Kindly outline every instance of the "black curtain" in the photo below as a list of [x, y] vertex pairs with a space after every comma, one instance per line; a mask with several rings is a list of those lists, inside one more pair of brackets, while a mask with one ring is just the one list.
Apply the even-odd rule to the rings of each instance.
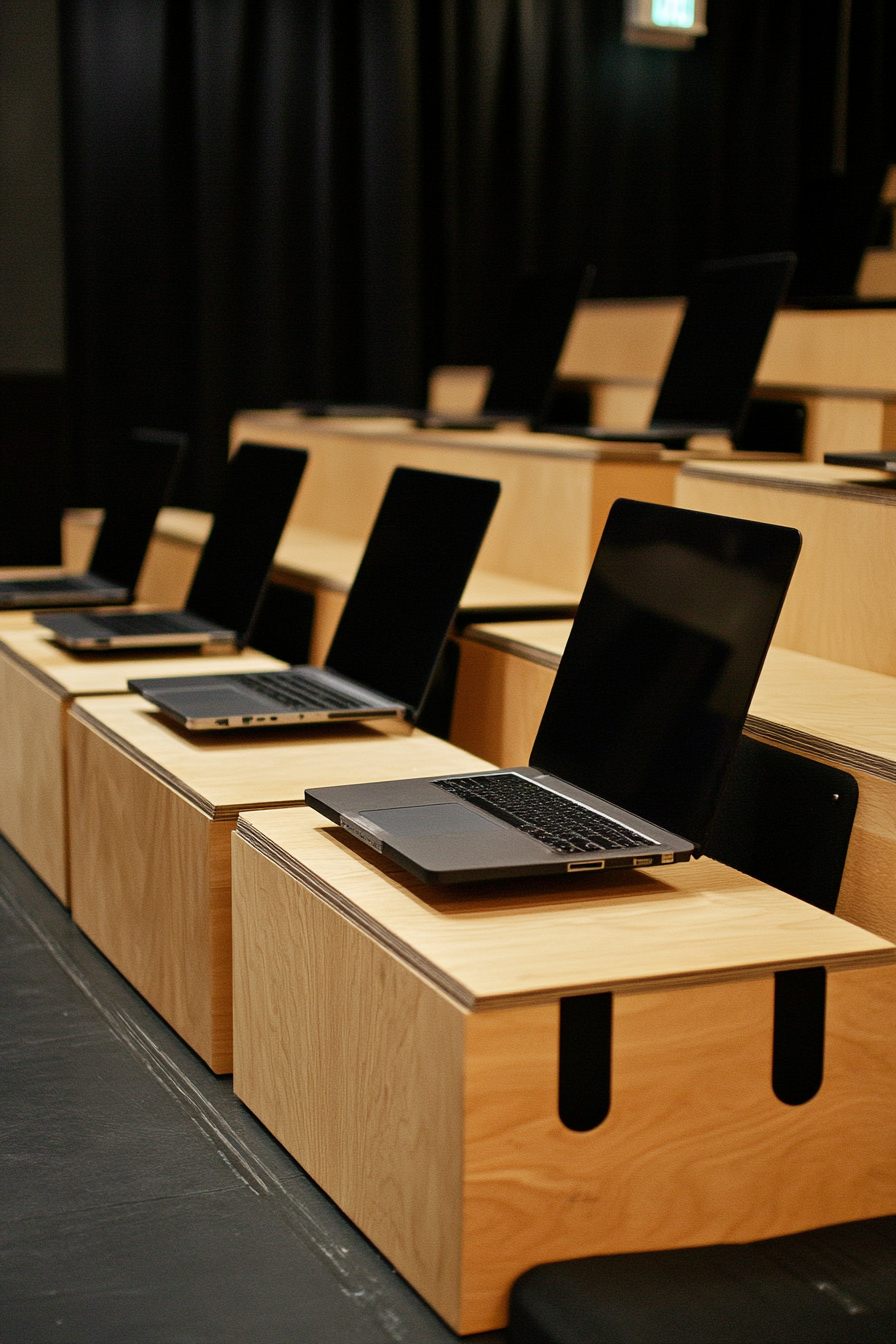
[[[837, 57], [843, 0], [709, 0], [709, 35], [686, 52], [630, 47], [621, 42], [620, 0], [61, 0], [70, 370], [76, 503], [101, 500], [105, 463], [130, 424], [187, 429], [195, 444], [180, 500], [213, 506], [225, 456], [227, 422], [236, 408], [308, 397], [421, 403], [428, 370], [438, 362], [486, 362], [503, 297], [520, 270], [588, 258], [597, 264], [596, 295], [681, 294], [697, 259], [792, 244], [800, 182], [830, 165], [843, 68]], [[896, 157], [894, 101], [894, 9], [891, 0], [852, 0], [848, 76], [847, 154]]]

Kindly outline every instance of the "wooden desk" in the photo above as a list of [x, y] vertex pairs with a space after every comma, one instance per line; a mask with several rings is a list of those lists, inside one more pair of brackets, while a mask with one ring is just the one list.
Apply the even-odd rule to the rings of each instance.
[[235, 416], [231, 428], [231, 447], [246, 439], [309, 448], [310, 458], [289, 525], [365, 541], [394, 467], [401, 465], [500, 479], [503, 488], [476, 569], [580, 594], [610, 506], [619, 495], [670, 503], [681, 456], [658, 453], [655, 444], [641, 453], [626, 444], [619, 458], [613, 445], [598, 445], [570, 437], [503, 430], [482, 433], [417, 430], [408, 422], [312, 420], [290, 411], [246, 411]]
[[688, 463], [677, 484], [675, 501], [679, 506], [798, 527], [803, 536], [803, 547], [775, 634], [775, 644], [823, 658], [896, 676], [896, 621], [892, 600], [896, 589], [896, 489], [873, 484], [890, 479], [883, 473], [812, 464], [783, 464], [773, 467], [747, 463], [738, 465]]
[[[896, 1210], [896, 1032], [896, 950], [877, 937], [705, 859], [661, 871], [451, 888], [426, 887], [307, 808], [243, 815], [234, 838], [234, 1088], [244, 1102], [451, 1326], [464, 1333], [502, 1327], [512, 1280], [535, 1263], [577, 1256], [759, 1238]], [[817, 1095], [803, 1105], [782, 1105], [771, 1086], [774, 971], [821, 964], [828, 968], [824, 1081]], [[595, 1129], [573, 1132], [558, 1117], [560, 999], [612, 992], [611, 1111]]]
[[[851, 772], [859, 786], [859, 800], [837, 906], [838, 915], [896, 942], [896, 679], [773, 646], [770, 650], [745, 723], [748, 735]], [[569, 621], [471, 626], [460, 639], [460, 660], [451, 737], [459, 745], [506, 767], [527, 762], [571, 626]]]
[[[875, 451], [896, 446], [896, 310], [817, 310], [782, 309], [775, 318], [756, 378], [756, 392], [763, 396], [795, 397], [807, 403], [805, 457], [821, 462], [827, 451]], [[560, 364], [561, 377], [594, 383], [594, 421], [623, 428], [638, 428], [646, 424], [684, 312], [684, 299], [592, 301], [579, 306]]]
[[67, 809], [65, 783], [67, 764], [66, 710], [75, 696], [126, 694], [128, 678], [139, 676], [189, 675], [194, 672], [260, 671], [283, 667], [281, 662], [250, 650], [241, 654], [214, 652], [154, 651], [141, 655], [132, 650], [123, 655], [70, 653], [52, 643], [51, 632], [33, 624], [31, 613], [16, 613], [29, 623], [17, 630], [0, 622], [0, 741], [0, 829], [63, 904], [69, 905]]
[[68, 713], [72, 917], [100, 949], [216, 1072], [231, 1071], [230, 836], [239, 810], [301, 803], [306, 786], [365, 781], [482, 768], [485, 763], [438, 739], [402, 727], [354, 726], [189, 734], [168, 723], [137, 695], [78, 699]]

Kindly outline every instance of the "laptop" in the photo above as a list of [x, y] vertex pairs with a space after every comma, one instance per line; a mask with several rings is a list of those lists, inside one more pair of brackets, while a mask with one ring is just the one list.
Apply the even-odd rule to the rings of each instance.
[[[858, 453], [829, 453], [824, 455], [824, 463], [829, 464], [878, 470], [892, 473], [896, 478], [896, 448], [887, 451]], [[875, 482], [862, 482], [880, 487], [885, 486], [896, 485], [896, 479], [892, 482], [887, 481]]]
[[799, 259], [790, 287], [789, 300], [797, 306], [816, 309], [845, 308], [875, 308], [896, 306], [894, 298], [861, 298], [856, 295], [856, 288], [866, 248], [873, 243], [875, 224], [881, 213], [881, 195], [889, 165], [886, 160], [872, 159], [842, 172], [832, 170], [809, 175], [801, 185], [797, 210], [796, 247]]
[[587, 426], [540, 425], [541, 430], [613, 442], [656, 442], [673, 449], [684, 449], [689, 438], [696, 435], [738, 435], [746, 418], [754, 378], [775, 313], [785, 295], [797, 259], [792, 251], [708, 262], [698, 266], [685, 314], [661, 385], [649, 427], [642, 430], [619, 430]]
[[447, 415], [404, 407], [361, 405], [337, 405], [318, 402], [290, 403], [308, 414], [373, 418], [394, 416], [414, 418], [419, 427], [450, 429], [489, 430], [506, 421], [536, 422], [546, 414], [554, 388], [556, 371], [576, 307], [589, 294], [595, 273], [593, 265], [580, 265], [524, 275], [514, 285], [492, 360], [492, 375], [482, 411], [475, 415]]
[[399, 467], [392, 475], [323, 668], [297, 666], [276, 673], [134, 679], [128, 685], [187, 729], [204, 730], [361, 720], [376, 717], [415, 720], [422, 707], [444, 643], [500, 493], [499, 482]]
[[29, 608], [126, 604], [131, 602], [159, 510], [165, 505], [186, 450], [187, 436], [163, 430], [139, 429], [132, 432], [129, 443], [114, 457], [107, 495], [107, 506], [87, 573], [0, 581], [0, 608]]
[[305, 803], [425, 881], [443, 883], [671, 864], [700, 853], [730, 764], [800, 548], [800, 533], [790, 528], [620, 498], [613, 504], [527, 767], [472, 774], [305, 790]]
[[39, 618], [39, 623], [52, 630], [57, 642], [70, 649], [98, 651], [225, 642], [241, 647], [247, 642], [260, 607], [273, 559], [307, 462], [307, 451], [256, 443], [243, 443], [227, 465], [222, 506], [218, 509], [183, 611], [124, 613], [56, 613]]

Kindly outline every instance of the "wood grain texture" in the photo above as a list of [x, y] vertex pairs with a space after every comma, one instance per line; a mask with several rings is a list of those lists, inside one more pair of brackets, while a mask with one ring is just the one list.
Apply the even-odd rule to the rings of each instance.
[[[773, 977], [732, 961], [712, 983], [645, 986], [641, 966], [615, 984], [611, 1110], [606, 1122], [590, 1133], [571, 1133], [557, 1117], [558, 1002], [527, 1002], [524, 967], [518, 964], [521, 993], [503, 1008], [450, 1002], [432, 976], [423, 976], [382, 935], [322, 895], [334, 871], [322, 848], [308, 843], [311, 818], [289, 840], [309, 879], [272, 857], [270, 824], [298, 821], [298, 811], [243, 816], [234, 845], [235, 1087], [238, 1094], [446, 1320], [464, 1334], [503, 1326], [513, 1279], [536, 1262], [582, 1255], [752, 1239], [896, 1210], [896, 1155], [890, 1138], [896, 1113], [896, 967], [860, 963], [829, 974], [825, 1079], [818, 1096], [802, 1108], [782, 1105], [771, 1092]], [[505, 940], [528, 910], [513, 898], [499, 907]], [[470, 947], [489, 941], [489, 914], [481, 907]], [[358, 857], [341, 871], [343, 896], [355, 891]], [[667, 933], [675, 938], [679, 910], [666, 905]], [[441, 904], [442, 923], [454, 913]]]
[[537, 1263], [580, 1256], [758, 1239], [845, 1220], [888, 1214], [896, 1208], [896, 1155], [891, 1139], [896, 1110], [896, 1039], [891, 1029], [896, 1000], [896, 970], [890, 968], [836, 972], [829, 975], [824, 1083], [817, 1096], [804, 1106], [789, 1107], [777, 1101], [770, 1086], [774, 980], [770, 977], [639, 994], [614, 994], [611, 1110], [605, 1122], [589, 1134], [565, 1130], [556, 1112], [559, 1014], [557, 1003], [472, 1015], [466, 1020], [464, 1246], [462, 1332], [498, 1328], [505, 1322], [508, 1287], [521, 1272]]
[[234, 1002], [234, 1090], [245, 1103], [440, 1313], [455, 1320], [460, 1290], [464, 1014], [393, 959], [385, 957], [375, 943], [236, 836], [233, 840]]
[[760, 973], [822, 961], [833, 965], [856, 958], [896, 961], [896, 949], [884, 940], [706, 858], [657, 870], [649, 869], [447, 887], [428, 886], [307, 808], [252, 812], [240, 818], [239, 833], [465, 1009], [543, 1001], [568, 992], [594, 992], [626, 985], [646, 988]]
[[[594, 552], [595, 500], [622, 493], [640, 497], [639, 491], [669, 490], [650, 481], [654, 466], [664, 482], [674, 474], [674, 464], [650, 460], [662, 456], [656, 446], [599, 445], [571, 437], [506, 430], [485, 433], [415, 430], [406, 422], [309, 420], [288, 412], [243, 412], [231, 425], [231, 443], [257, 438], [310, 449], [311, 457], [289, 525], [365, 540], [394, 466], [403, 465], [500, 479], [503, 490], [479, 558], [477, 570], [580, 593]], [[353, 482], [350, 496], [344, 488], [347, 480]], [[626, 478], [626, 459], [634, 471]]]
[[0, 647], [0, 830], [63, 904], [68, 905], [67, 826], [64, 779], [64, 727], [60, 698], [6, 655], [4, 648]]
[[230, 884], [228, 846], [234, 819], [213, 821], [75, 719], [69, 725], [69, 772], [72, 915], [78, 925], [132, 984], [217, 1073], [231, 1070]]
[[678, 332], [685, 306], [685, 300], [675, 298], [656, 300], [614, 301], [585, 301], [578, 306], [558, 367], [559, 376], [569, 379], [614, 382], [625, 380], [658, 383], [662, 377]]
[[881, 618], [896, 590], [896, 492], [844, 485], [849, 478], [862, 476], [858, 471], [813, 465], [752, 469], [749, 463], [732, 470], [723, 465], [689, 464], [678, 477], [675, 499], [679, 506], [798, 527], [803, 536], [803, 547], [774, 637], [776, 645], [888, 675], [896, 675], [896, 622]]
[[460, 656], [450, 734], [453, 743], [502, 767], [526, 764], [553, 684], [556, 663], [551, 667], [533, 659], [486, 645], [473, 636], [458, 638]]
[[313, 783], [342, 783], [482, 767], [484, 763], [424, 733], [387, 733], [343, 725], [331, 733], [296, 730], [226, 735], [188, 734], [169, 727], [137, 696], [100, 696], [76, 701], [69, 713], [69, 786], [72, 913], [75, 921], [216, 1073], [231, 1071], [230, 837], [239, 809], [301, 802], [305, 787]]

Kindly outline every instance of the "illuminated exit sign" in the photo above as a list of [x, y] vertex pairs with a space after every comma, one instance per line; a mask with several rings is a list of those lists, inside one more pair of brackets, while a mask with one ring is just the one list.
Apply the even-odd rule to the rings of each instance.
[[638, 44], [681, 48], [692, 47], [696, 37], [704, 35], [707, 30], [705, 20], [706, 0], [626, 0], [624, 35], [626, 41]]

